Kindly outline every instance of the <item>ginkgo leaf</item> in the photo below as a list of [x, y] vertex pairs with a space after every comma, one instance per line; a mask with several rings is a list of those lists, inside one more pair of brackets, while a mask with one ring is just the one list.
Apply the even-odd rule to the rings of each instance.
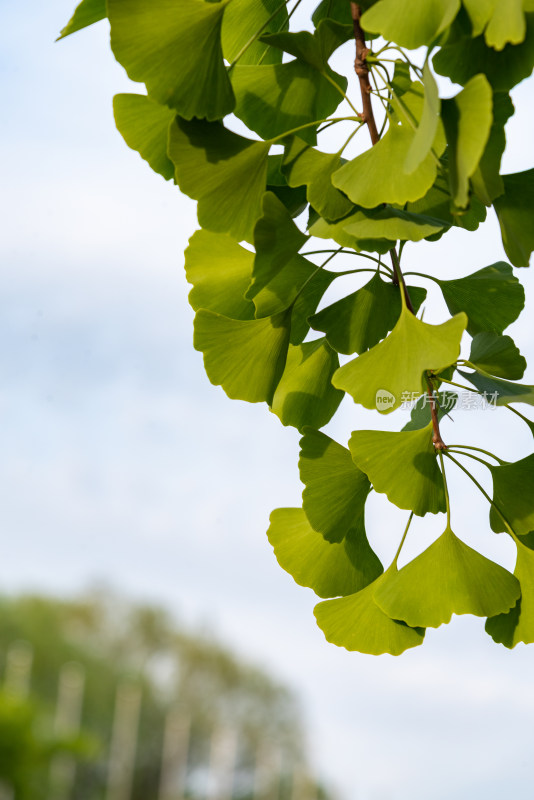
[[445, 510], [445, 498], [443, 484], [443, 477], [438, 467], [436, 455], [432, 441], [432, 424], [419, 430], [406, 432], [372, 431], [354, 431], [348, 444], [355, 465], [366, 474], [376, 492], [386, 494], [389, 500], [400, 508], [413, 511], [416, 515], [423, 516], [427, 513], [437, 513]]
[[530, 385], [515, 383], [478, 372], [468, 373], [462, 370], [458, 370], [461, 376], [469, 381], [480, 392], [491, 398], [494, 403], [498, 406], [503, 406], [512, 403], [522, 403], [534, 405], [534, 386]]
[[301, 449], [299, 463], [300, 478], [305, 486], [303, 493], [303, 507], [311, 526], [329, 542], [341, 542], [346, 536], [348, 532], [363, 525], [365, 504], [371, 486], [367, 477], [355, 464], [349, 451], [322, 432], [308, 429], [300, 442]]
[[358, 591], [374, 581], [382, 572], [382, 565], [369, 544], [363, 526], [351, 529], [342, 543], [329, 543], [311, 527], [304, 511], [299, 508], [282, 508], [272, 512], [267, 536], [280, 566], [290, 574], [298, 584], [312, 589], [320, 597], [324, 598], [344, 596]]
[[424, 45], [428, 45], [443, 31], [451, 25], [460, 8], [460, 0], [381, 0], [362, 16], [362, 26], [364, 30], [379, 34], [385, 39], [396, 43], [409, 49], [414, 49]]
[[206, 372], [211, 382], [222, 387], [230, 398], [258, 402], [265, 401], [271, 405], [274, 393], [284, 370], [289, 342], [291, 310], [269, 318], [254, 320], [235, 320], [201, 308], [196, 314], [194, 326], [194, 347], [203, 353]]
[[492, 109], [493, 105], [493, 95], [491, 87], [485, 76], [481, 74], [472, 78], [461, 92], [453, 98], [442, 102], [442, 118], [449, 148], [449, 178], [453, 200], [456, 206], [464, 209], [469, 203], [469, 179], [478, 167], [488, 141], [493, 121]]
[[282, 169], [290, 186], [294, 187], [306, 184], [306, 196], [308, 201], [317, 212], [328, 221], [336, 220], [347, 215], [352, 210], [353, 205], [346, 196], [332, 185], [331, 176], [339, 167], [342, 162], [338, 153], [330, 154], [321, 152], [311, 147], [298, 136], [293, 136], [285, 151]]
[[253, 141], [240, 136], [228, 130], [220, 123], [201, 120], [188, 121], [178, 118], [170, 129], [168, 153], [176, 168], [176, 180], [181, 190], [191, 198], [198, 200], [198, 216], [201, 226], [216, 232], [227, 233], [237, 239], [251, 241], [255, 224], [262, 214], [262, 202], [265, 191], [269, 142]]
[[231, 63], [240, 53], [239, 64], [256, 64], [261, 62], [265, 64], [280, 63], [282, 59], [282, 53], [276, 48], [267, 46], [258, 40], [249, 44], [252, 37], [261, 29], [265, 31], [278, 31], [288, 27], [288, 14], [286, 6], [280, 4], [279, 0], [232, 0], [224, 12], [221, 37], [223, 53], [227, 61]]
[[328, 61], [333, 52], [346, 41], [353, 36], [352, 24], [349, 30], [346, 25], [331, 19], [325, 19], [319, 21], [313, 34], [307, 31], [293, 32], [270, 33], [262, 35], [261, 40], [279, 48], [289, 54], [294, 56], [311, 65], [319, 72], [325, 72], [328, 67]]
[[[262, 64], [257, 66], [237, 65], [232, 72], [232, 84], [236, 99], [235, 114], [252, 130], [265, 139], [275, 137], [317, 120], [317, 125], [331, 114], [342, 101], [347, 85], [345, 78], [326, 67], [326, 77], [308, 63], [296, 59], [287, 63], [270, 65]], [[316, 143], [316, 131], [314, 125], [299, 131], [300, 137], [311, 144]]]
[[475, 336], [472, 342], [468, 365], [501, 378], [516, 380], [522, 377], [526, 368], [526, 361], [510, 337], [501, 335], [491, 332], [483, 332]]
[[495, 91], [508, 91], [531, 74], [534, 63], [534, 13], [526, 14], [526, 33], [524, 41], [518, 45], [507, 44], [501, 52], [487, 46], [483, 35], [473, 38], [469, 34], [455, 36], [437, 52], [432, 60], [436, 73], [449, 77], [454, 83], [464, 85], [473, 77], [481, 73], [485, 75]]
[[400, 317], [391, 334], [376, 346], [344, 365], [333, 376], [333, 385], [349, 393], [355, 401], [370, 409], [377, 409], [382, 413], [389, 413], [399, 407], [407, 395], [417, 395], [425, 391], [424, 371], [436, 372], [456, 362], [460, 352], [460, 342], [467, 323], [467, 316], [461, 312], [441, 325], [430, 325], [417, 319], [407, 308], [403, 308]]
[[409, 175], [401, 170], [398, 165], [404, 164], [410, 150], [414, 137], [414, 131], [403, 125], [392, 124], [386, 134], [375, 146], [348, 162], [332, 175], [332, 184], [342, 191], [356, 204], [368, 208], [374, 208], [383, 203], [402, 205], [409, 201], [414, 201], [422, 197], [433, 184], [437, 173], [437, 168], [433, 153], [428, 153], [419, 166]]
[[315, 606], [314, 612], [318, 625], [323, 632], [327, 641], [351, 651], [355, 651], [375, 655], [385, 654], [399, 655], [407, 649], [418, 646], [423, 642], [425, 631], [420, 628], [412, 628], [399, 621], [392, 620], [378, 608], [374, 600], [374, 594], [378, 587], [387, 583], [392, 573], [388, 570], [371, 584], [358, 592], [344, 597], [324, 601]]
[[498, 2], [494, 0], [464, 0], [464, 4], [471, 20], [473, 27], [473, 36], [477, 36], [485, 30], [485, 38], [487, 45], [501, 51], [508, 43], [515, 45], [520, 44], [524, 39], [526, 32], [523, 4], [523, 0], [508, 0], [504, 2]]
[[[321, 269], [304, 257], [297, 254], [263, 287], [259, 289], [253, 298], [256, 311], [256, 317], [270, 316], [283, 310], [296, 300], [294, 311], [294, 321], [298, 316], [299, 320], [298, 332], [294, 331], [295, 335], [302, 340], [310, 328], [308, 317], [314, 313], [321, 298], [331, 283], [337, 277], [336, 273]], [[247, 290], [246, 297], [251, 296], [251, 291]], [[292, 343], [301, 343], [294, 340], [292, 331]]]
[[513, 265], [517, 267], [528, 267], [531, 253], [534, 248], [534, 227], [532, 223], [534, 212], [534, 168], [527, 171], [503, 176], [504, 193], [495, 199], [494, 204], [500, 224], [503, 245], [507, 255]]
[[435, 279], [440, 287], [451, 314], [456, 314], [462, 311], [468, 316], [467, 331], [473, 336], [483, 331], [491, 331], [499, 334], [518, 317], [525, 304], [525, 294], [522, 286], [514, 275], [510, 264], [500, 261], [463, 278], [448, 280]]
[[331, 377], [339, 365], [339, 360], [337, 355], [323, 338], [295, 346], [289, 346], [285, 368], [274, 394], [271, 409], [280, 419], [283, 424], [293, 426], [300, 430], [306, 426], [321, 428], [331, 419], [343, 398], [343, 394], [332, 386]]
[[516, 535], [525, 535], [534, 530], [534, 454], [515, 462], [489, 467], [493, 478], [493, 501], [495, 505], [490, 508], [490, 522], [492, 530], [496, 532], [503, 532], [507, 530], [503, 520], [497, 509], [503, 514]]
[[374, 593], [375, 602], [390, 618], [403, 621], [412, 627], [438, 627], [449, 622], [453, 614], [461, 615], [492, 616], [509, 610], [516, 604], [521, 592], [518, 580], [504, 568], [485, 557], [464, 543], [447, 527], [444, 533], [422, 553], [377, 587]]
[[422, 162], [432, 148], [440, 123], [440, 114], [441, 106], [437, 84], [427, 61], [423, 67], [424, 101], [423, 110], [420, 121], [406, 156], [403, 168], [406, 173], [411, 174]]
[[350, 223], [353, 219], [361, 219], [361, 210], [341, 220], [331, 223], [321, 217], [317, 218], [316, 211], [314, 219], [310, 214], [309, 235], [324, 239], [332, 239], [343, 247], [353, 249], [357, 252], [376, 252], [380, 254], [384, 254], [390, 251], [394, 245], [393, 240], [383, 239], [372, 239], [360, 240], [346, 231], [345, 225]]
[[107, 16], [106, 5], [106, 0], [82, 0], [76, 8], [74, 14], [67, 24], [61, 31], [58, 40], [93, 24], [103, 19]]
[[201, 308], [207, 309], [237, 320], [254, 320], [255, 310], [254, 304], [244, 296], [251, 279], [254, 253], [244, 248], [229, 236], [201, 229], [194, 233], [185, 252], [185, 265], [187, 281], [194, 286], [189, 295], [190, 304], [195, 311]]
[[167, 154], [167, 146], [169, 127], [175, 116], [175, 112], [167, 107], [155, 102], [145, 95], [129, 94], [118, 94], [113, 99], [114, 116], [117, 128], [123, 137], [127, 145], [138, 152], [149, 164], [154, 171], [160, 174], [167, 180], [174, 177], [174, 166]]
[[[393, 329], [400, 315], [402, 306], [399, 287], [390, 282], [384, 281], [377, 272], [365, 286], [320, 311], [309, 319], [312, 329], [325, 332], [330, 345], [339, 352], [345, 354], [362, 353], [375, 345]], [[416, 312], [426, 297], [426, 291], [418, 287], [408, 287], [413, 307]]]
[[[431, 401], [428, 394], [424, 394], [416, 403], [411, 412], [410, 420], [402, 429], [402, 431], [410, 431], [419, 430], [428, 426], [431, 421]], [[438, 422], [452, 411], [456, 405], [458, 398], [456, 393], [448, 391], [434, 393]]]
[[386, 206], [375, 209], [357, 211], [343, 221], [343, 230], [351, 236], [358, 240], [379, 239], [383, 238], [393, 241], [419, 241], [444, 229], [448, 225], [444, 221], [427, 216]]
[[221, 27], [225, 9], [230, 1], [206, 2], [202, 0], [152, 0], [147, 4], [145, 0], [106, 0], [111, 29], [111, 46], [114, 54], [132, 80], [145, 83], [149, 95], [159, 102], [173, 108], [186, 120], [194, 117], [219, 120], [234, 109], [235, 99], [224, 63], [221, 44]]
[[520, 538], [517, 543], [517, 559], [514, 574], [521, 584], [521, 597], [514, 608], [507, 613], [492, 617], [487, 620], [485, 628], [487, 633], [492, 637], [495, 642], [504, 644], [507, 648], [512, 648], [520, 642], [527, 644], [534, 642], [534, 553], [530, 546], [526, 546]]
[[[472, 231], [476, 230], [486, 218], [487, 214], [486, 208], [476, 196], [472, 196], [469, 207], [465, 209], [459, 209], [453, 206], [447, 170], [448, 160], [443, 156], [441, 160], [443, 169], [428, 192], [420, 200], [406, 204], [406, 210], [435, 218], [443, 221], [446, 226], [455, 226]], [[432, 235], [432, 241], [439, 239], [442, 233]], [[444, 228], [444, 232], [448, 229]]]
[[504, 193], [504, 183], [500, 173], [501, 160], [506, 144], [505, 127], [507, 120], [514, 114], [514, 106], [508, 93], [496, 91], [493, 95], [493, 122], [486, 148], [477, 168], [471, 177], [471, 182], [476, 195], [484, 203], [489, 206], [493, 203], [494, 199]]

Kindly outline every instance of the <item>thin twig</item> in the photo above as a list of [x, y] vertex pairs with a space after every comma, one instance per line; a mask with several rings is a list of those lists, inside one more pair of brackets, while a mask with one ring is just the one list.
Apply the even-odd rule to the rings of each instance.
[[372, 105], [371, 96], [371, 87], [369, 79], [369, 69], [366, 63], [366, 58], [369, 51], [366, 45], [365, 38], [360, 22], [362, 13], [361, 8], [357, 3], [351, 2], [351, 9], [356, 47], [356, 58], [354, 64], [354, 68], [359, 80], [362, 99], [363, 113], [363, 118], [368, 127], [371, 139], [373, 145], [379, 141], [379, 133], [377, 128]]

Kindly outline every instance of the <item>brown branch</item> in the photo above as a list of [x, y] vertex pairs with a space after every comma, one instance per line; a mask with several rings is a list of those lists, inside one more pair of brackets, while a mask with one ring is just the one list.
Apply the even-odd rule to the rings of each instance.
[[408, 291], [402, 271], [401, 271], [399, 259], [395, 248], [393, 248], [389, 251], [394, 271], [393, 283], [401, 287], [401, 291], [403, 291], [407, 307], [410, 312], [415, 315], [415, 311]]
[[437, 403], [435, 398], [432, 384], [429, 378], [427, 376], [427, 390], [431, 411], [431, 417], [433, 428], [433, 434], [432, 441], [435, 449], [442, 451], [447, 449], [447, 446], [444, 442], [441, 436], [437, 408]]
[[362, 13], [361, 8], [356, 2], [351, 2], [351, 9], [356, 47], [356, 58], [354, 64], [354, 68], [359, 80], [362, 98], [363, 110], [362, 119], [367, 124], [373, 146], [379, 141], [380, 136], [375, 121], [371, 98], [371, 87], [369, 79], [369, 69], [366, 62], [366, 58], [369, 51], [366, 45], [365, 36], [360, 24], [360, 20]]

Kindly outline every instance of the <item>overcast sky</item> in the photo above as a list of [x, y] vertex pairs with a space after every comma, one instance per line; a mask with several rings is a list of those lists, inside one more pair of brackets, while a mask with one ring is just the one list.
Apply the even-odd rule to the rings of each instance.
[[[230, 400], [205, 377], [201, 355], [192, 348], [192, 313], [188, 305], [182, 253], [196, 225], [195, 204], [157, 176], [123, 142], [114, 127], [110, 103], [113, 93], [133, 90], [108, 50], [106, 23], [54, 45], [54, 38], [73, 10], [69, 0], [27, 4], [1, 1], [0, 64], [4, 104], [0, 125], [1, 164], [0, 407], [0, 528], [2, 535], [0, 590], [73, 593], [101, 579], [135, 597], [161, 602], [188, 623], [207, 625], [242, 654], [264, 665], [297, 690], [303, 700], [317, 769], [345, 800], [492, 800], [506, 796], [527, 800], [532, 796], [531, 736], [534, 701], [532, 678], [534, 648], [500, 649], [484, 633], [482, 620], [455, 618], [450, 626], [428, 633], [425, 645], [398, 658], [351, 654], [326, 643], [311, 614], [316, 599], [279, 568], [264, 534], [272, 508], [299, 504], [298, 436], [262, 407]], [[405, 249], [410, 268], [453, 278], [504, 258], [496, 224], [492, 220], [475, 234], [452, 232], [442, 242]], [[531, 435], [518, 419], [502, 411], [456, 412], [454, 438], [478, 445], [484, 439], [504, 458], [517, 459], [532, 451]], [[453, 524], [459, 536], [513, 569], [511, 541], [489, 533], [485, 504], [453, 473]], [[534, 139], [532, 85], [526, 83], [514, 93], [519, 112], [507, 127], [511, 142], [505, 163], [507, 172], [534, 167], [530, 144]], [[371, 539], [384, 559], [396, 548], [406, 516], [375, 495], [369, 504], [368, 525]], [[354, 427], [399, 428], [399, 415], [380, 419], [345, 400], [328, 432], [344, 444]], [[510, 331], [527, 357], [533, 355], [534, 282], [526, 271], [527, 309]], [[442, 517], [417, 522], [406, 557], [426, 547], [443, 529]], [[426, 321], [443, 321], [447, 312], [436, 296], [427, 304]], [[349, 72], [352, 53], [348, 49], [337, 60]], [[524, 379], [534, 384], [532, 368]]]

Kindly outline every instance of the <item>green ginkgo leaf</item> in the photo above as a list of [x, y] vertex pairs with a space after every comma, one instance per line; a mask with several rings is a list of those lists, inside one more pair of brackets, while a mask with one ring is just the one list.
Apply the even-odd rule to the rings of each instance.
[[416, 515], [423, 516], [427, 513], [437, 513], [445, 510], [445, 499], [442, 474], [438, 467], [436, 455], [432, 441], [432, 424], [423, 429], [407, 432], [371, 431], [354, 431], [348, 444], [355, 465], [366, 474], [376, 492], [386, 494], [389, 500], [400, 508], [413, 511]]
[[383, 203], [402, 205], [409, 201], [414, 201], [422, 197], [434, 183], [438, 169], [433, 155], [430, 151], [417, 168], [409, 175], [402, 170], [399, 165], [404, 164], [414, 140], [415, 132], [405, 125], [392, 124], [383, 138], [373, 147], [345, 164], [332, 175], [332, 183], [348, 196], [352, 202], [365, 208], [374, 208]]
[[237, 239], [251, 241], [255, 224], [262, 214], [262, 202], [266, 186], [267, 162], [270, 143], [247, 139], [228, 130], [220, 123], [201, 120], [188, 121], [178, 118], [170, 127], [168, 154], [175, 166], [177, 183], [182, 191], [191, 198], [198, 200], [198, 216], [201, 226], [216, 232], [227, 233]]
[[403, 621], [412, 627], [438, 627], [449, 622], [453, 614], [461, 615], [490, 616], [509, 611], [516, 603], [521, 593], [519, 581], [504, 568], [485, 557], [464, 543], [447, 527], [444, 533], [422, 553], [376, 588], [374, 595], [375, 602], [390, 618]]
[[299, 585], [310, 588], [320, 597], [324, 598], [344, 596], [359, 591], [376, 579], [382, 572], [382, 565], [369, 544], [363, 526], [350, 530], [345, 540], [340, 543], [329, 543], [311, 527], [304, 511], [299, 508], [282, 508], [272, 512], [267, 536], [280, 566], [290, 574]]
[[[443, 170], [438, 175], [435, 182], [426, 194], [418, 200], [406, 205], [406, 210], [412, 212], [442, 220], [445, 226], [443, 233], [451, 226], [455, 226], [472, 231], [476, 230], [482, 222], [486, 219], [487, 213], [485, 206], [476, 196], [472, 196], [468, 209], [459, 209], [453, 206], [447, 171], [448, 159], [442, 157]], [[441, 232], [432, 237], [433, 241], [441, 237]]]
[[490, 511], [490, 522], [492, 530], [496, 532], [505, 532], [507, 528], [499, 512], [500, 511], [504, 516], [516, 535], [525, 535], [534, 530], [534, 454], [515, 462], [490, 467], [493, 480], [493, 504]]
[[391, 619], [379, 609], [374, 600], [374, 594], [377, 588], [389, 580], [392, 572], [388, 570], [371, 584], [358, 592], [344, 597], [324, 601], [315, 606], [314, 612], [318, 625], [323, 632], [327, 641], [350, 651], [357, 651], [368, 654], [377, 655], [388, 653], [392, 655], [399, 655], [406, 650], [422, 644], [425, 633], [424, 629], [410, 627], [401, 622]]
[[253, 302], [245, 299], [245, 293], [250, 283], [254, 257], [254, 253], [244, 248], [229, 236], [201, 229], [194, 233], [185, 252], [185, 265], [187, 281], [194, 286], [189, 295], [190, 304], [195, 311], [201, 308], [213, 311], [236, 320], [254, 320], [255, 310]]
[[318, 22], [315, 31], [311, 33], [307, 31], [293, 32], [270, 33], [262, 35], [261, 40], [279, 48], [289, 54], [311, 65], [319, 72], [325, 72], [328, 68], [328, 61], [333, 52], [346, 41], [353, 36], [353, 30], [348, 29], [347, 25], [331, 19], [323, 19]]
[[106, 0], [82, 0], [76, 8], [74, 14], [67, 24], [61, 31], [58, 39], [62, 39], [69, 35], [93, 24], [103, 19], [107, 16], [106, 5]]
[[379, 34], [385, 39], [396, 43], [409, 49], [414, 49], [424, 45], [430, 45], [439, 34], [451, 25], [460, 8], [460, 0], [381, 0], [365, 13], [362, 18], [362, 25], [365, 31]]
[[477, 36], [485, 30], [484, 36], [488, 46], [500, 51], [508, 44], [516, 45], [522, 43], [526, 34], [526, 27], [523, 6], [523, 0], [506, 0], [506, 2], [497, 2], [497, 0], [464, 0], [464, 4], [471, 20], [473, 27], [473, 36]]
[[478, 372], [470, 373], [458, 370], [461, 376], [468, 380], [481, 393], [492, 400], [490, 401], [498, 406], [502, 406], [512, 403], [522, 403], [534, 405], [534, 386], [530, 385], [515, 383]]
[[464, 311], [468, 316], [467, 331], [473, 336], [484, 331], [500, 333], [518, 317], [525, 304], [525, 295], [523, 287], [515, 276], [510, 265], [501, 261], [484, 268], [466, 277], [447, 281], [439, 279], [435, 280], [440, 286], [451, 315]]
[[307, 200], [316, 211], [324, 218], [329, 221], [333, 221], [345, 216], [352, 210], [353, 205], [346, 196], [332, 185], [331, 176], [339, 167], [342, 162], [338, 153], [330, 154], [321, 152], [311, 147], [298, 136], [293, 136], [285, 151], [282, 169], [290, 186], [294, 187], [305, 185]]
[[[393, 329], [400, 315], [402, 306], [399, 287], [390, 282], [384, 281], [377, 272], [365, 286], [320, 311], [309, 319], [312, 328], [326, 333], [327, 340], [334, 349], [345, 354], [362, 353], [375, 345]], [[418, 287], [407, 287], [416, 312], [426, 297], [426, 291]]]
[[160, 174], [167, 180], [174, 177], [174, 166], [167, 154], [167, 147], [169, 127], [175, 116], [175, 112], [167, 107], [155, 102], [147, 96], [134, 94], [118, 94], [113, 99], [113, 107], [116, 126], [128, 146], [138, 152], [149, 164], [154, 171]]
[[376, 252], [380, 254], [384, 254], [390, 251], [394, 245], [393, 241], [386, 239], [372, 239], [360, 240], [346, 231], [345, 226], [353, 220], [357, 220], [361, 219], [362, 212], [360, 210], [341, 220], [331, 223], [321, 217], [317, 218], [317, 213], [314, 211], [315, 217], [310, 215], [309, 232], [312, 236], [328, 240], [331, 239], [343, 247], [352, 249], [358, 252]]
[[340, 363], [337, 355], [323, 338], [295, 346], [289, 346], [285, 368], [274, 394], [271, 409], [286, 426], [293, 426], [300, 430], [306, 426], [321, 428], [331, 419], [343, 398], [343, 393], [332, 387], [331, 378]]
[[[296, 59], [284, 64], [262, 64], [257, 66], [237, 65], [232, 72], [232, 84], [236, 99], [235, 114], [251, 129], [264, 139], [278, 137], [317, 120], [317, 125], [331, 114], [342, 101], [347, 85], [345, 78], [326, 67], [326, 77], [308, 63]], [[311, 144], [316, 142], [316, 125], [299, 131], [300, 137]]]
[[494, 92], [493, 97], [493, 122], [488, 141], [483, 155], [476, 170], [471, 177], [471, 183], [476, 195], [485, 205], [490, 206], [496, 197], [504, 193], [504, 183], [500, 173], [501, 160], [506, 144], [505, 127], [507, 120], [514, 114], [514, 107], [508, 92]]
[[534, 248], [534, 227], [532, 223], [534, 212], [534, 168], [523, 172], [502, 176], [504, 187], [504, 193], [495, 199], [494, 204], [500, 224], [503, 245], [507, 255], [513, 265], [517, 267], [528, 267], [531, 253]]
[[368, 478], [355, 464], [349, 451], [322, 432], [308, 429], [300, 442], [301, 449], [299, 463], [300, 478], [305, 486], [303, 493], [303, 507], [311, 526], [329, 542], [341, 542], [351, 530], [363, 527], [365, 503], [370, 490], [370, 484]]
[[527, 644], [534, 642], [534, 553], [530, 546], [526, 546], [520, 539], [517, 544], [517, 559], [514, 574], [521, 584], [521, 597], [514, 608], [507, 613], [495, 616], [487, 620], [485, 628], [487, 633], [492, 637], [495, 642], [504, 644], [507, 648], [512, 648], [520, 642]]
[[256, 402], [265, 401], [271, 405], [274, 393], [284, 370], [289, 342], [291, 314], [290, 310], [269, 318], [254, 320], [235, 320], [201, 308], [196, 314], [194, 326], [194, 347], [203, 353], [206, 372], [211, 382], [222, 387], [230, 398]]
[[473, 77], [481, 73], [485, 75], [495, 91], [508, 91], [531, 74], [534, 63], [534, 14], [530, 13], [526, 15], [526, 33], [524, 41], [518, 45], [507, 44], [501, 52], [487, 46], [483, 35], [473, 38], [470, 34], [452, 36], [448, 43], [440, 48], [432, 60], [436, 72], [449, 78], [455, 83], [464, 85]]
[[[411, 411], [410, 421], [402, 428], [402, 431], [410, 431], [419, 430], [428, 426], [431, 421], [431, 401], [428, 394], [424, 394], [417, 402]], [[439, 422], [455, 408], [459, 396], [455, 392], [444, 391], [434, 393], [436, 409]]]
[[226, 9], [224, 14], [221, 34], [223, 54], [226, 60], [231, 63], [239, 54], [239, 64], [255, 64], [262, 63], [266, 64], [281, 63], [283, 54], [276, 48], [267, 46], [258, 40], [249, 44], [253, 36], [261, 29], [265, 31], [279, 31], [288, 27], [288, 14], [286, 6], [280, 4], [279, 0], [233, 0]]
[[453, 98], [442, 102], [442, 117], [448, 142], [449, 164], [449, 178], [452, 197], [455, 205], [460, 208], [465, 208], [469, 201], [469, 179], [475, 172], [483, 155], [489, 138], [493, 120], [493, 95], [491, 87], [485, 76], [481, 74], [472, 78], [461, 92]]
[[522, 377], [526, 368], [526, 361], [510, 337], [501, 335], [491, 332], [483, 332], [475, 336], [472, 342], [468, 365], [474, 368], [504, 379], [517, 380]]
[[333, 380], [334, 386], [349, 393], [355, 401], [370, 409], [377, 409], [382, 413], [389, 413], [398, 408], [407, 396], [416, 396], [425, 391], [424, 372], [429, 371], [436, 372], [456, 362], [460, 352], [460, 342], [467, 323], [467, 316], [461, 312], [441, 325], [430, 325], [418, 320], [405, 306], [397, 323], [389, 336], [371, 349], [341, 367], [335, 374]]
[[186, 120], [194, 117], [219, 120], [234, 109], [235, 99], [224, 62], [221, 44], [221, 27], [225, 9], [230, 1], [206, 2], [202, 0], [152, 0], [147, 5], [146, 0], [106, 0], [111, 29], [111, 46], [114, 54], [132, 80], [145, 83], [149, 95], [158, 102], [172, 107]]
[[403, 170], [410, 175], [422, 162], [432, 148], [440, 123], [440, 114], [441, 106], [437, 84], [427, 61], [424, 66], [423, 71], [424, 95], [424, 104], [420, 122], [405, 159]]
[[405, 241], [418, 241], [435, 234], [448, 227], [445, 221], [387, 206], [374, 209], [357, 211], [343, 221], [343, 230], [348, 234], [358, 240], [379, 239], [383, 238], [394, 242], [398, 240]]

